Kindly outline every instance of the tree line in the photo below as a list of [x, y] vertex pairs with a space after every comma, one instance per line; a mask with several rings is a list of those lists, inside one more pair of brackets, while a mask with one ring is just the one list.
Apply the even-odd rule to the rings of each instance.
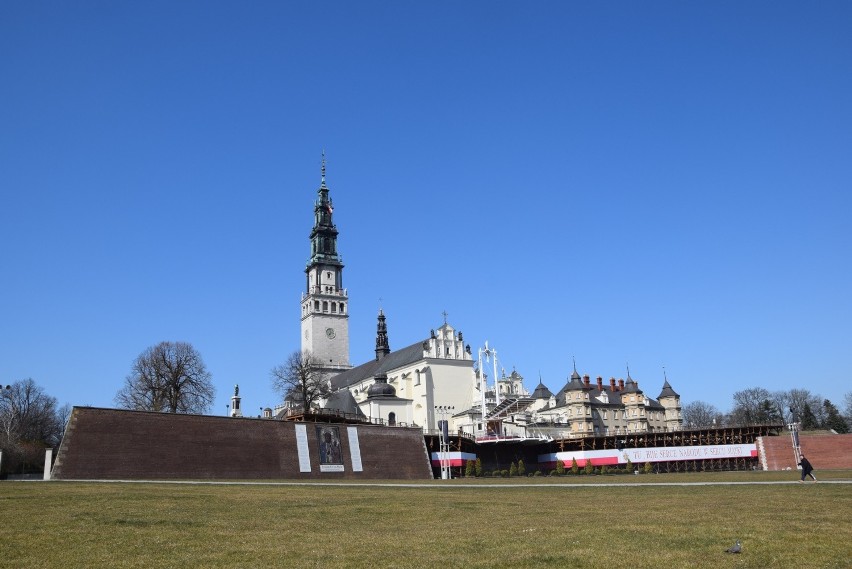
[[59, 446], [70, 411], [69, 405], [59, 406], [56, 398], [49, 395], [30, 377], [7, 385], [0, 385], [0, 450], [2, 454], [1, 474], [22, 474], [41, 471], [44, 465], [45, 449]]
[[733, 393], [733, 407], [726, 414], [713, 405], [702, 401], [696, 401], [685, 404], [682, 409], [684, 428], [711, 428], [715, 426], [739, 426], [798, 423], [801, 430], [833, 430], [839, 433], [849, 433], [852, 429], [852, 392], [845, 393], [842, 411], [831, 401], [806, 389], [794, 389], [771, 392], [763, 387], [753, 387]]

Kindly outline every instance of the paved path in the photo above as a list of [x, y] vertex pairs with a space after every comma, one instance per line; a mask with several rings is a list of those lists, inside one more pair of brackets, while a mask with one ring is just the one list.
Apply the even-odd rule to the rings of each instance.
[[[646, 486], [655, 487], [667, 486], [671, 487], [700, 486], [743, 486], [766, 485], [795, 485], [800, 484], [798, 480], [766, 481], [737, 481], [681, 482], [589, 483], [493, 483], [470, 483], [455, 481], [413, 482], [365, 482], [279, 481], [190, 481], [156, 480], [55, 480], [53, 482], [137, 484], [213, 485], [258, 486], [326, 486], [349, 487], [371, 487], [425, 488], [444, 489], [467, 488], [473, 489], [480, 488], [574, 488], [629, 487], [633, 488]], [[834, 480], [821, 480], [817, 483], [807, 482], [801, 485], [852, 484], [852, 479], [836, 479]]]

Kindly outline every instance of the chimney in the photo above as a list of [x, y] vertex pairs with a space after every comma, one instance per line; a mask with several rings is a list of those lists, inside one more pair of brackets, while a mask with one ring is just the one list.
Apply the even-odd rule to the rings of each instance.
[[589, 387], [590, 385], [590, 376], [587, 374], [586, 373], [583, 377], [584, 383], [586, 387]]
[[603, 380], [601, 376], [597, 376], [596, 381], [597, 379], [597, 386], [599, 391], [603, 391]]
[[610, 389], [613, 393], [616, 392], [616, 382], [615, 378], [611, 377], [609, 381], [610, 381]]
[[624, 381], [623, 379], [619, 379], [618, 382], [618, 389], [619, 391], [623, 391], [624, 387]]
[[639, 391], [639, 387], [638, 382], [637, 382], [634, 380], [636, 390]]

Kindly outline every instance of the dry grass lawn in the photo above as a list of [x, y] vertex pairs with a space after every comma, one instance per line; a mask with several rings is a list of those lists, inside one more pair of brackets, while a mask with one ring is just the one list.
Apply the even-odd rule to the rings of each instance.
[[[519, 487], [482, 480], [472, 487], [461, 481], [438, 481], [421, 487], [339, 486], [218, 485], [0, 482], [0, 567], [21, 568], [126, 567], [492, 567], [516, 569], [526, 567], [849, 567], [852, 562], [852, 484], [660, 486], [647, 483], [712, 480], [759, 481], [794, 478], [796, 473], [741, 473], [734, 475], [673, 475], [546, 480], [516, 479], [505, 482], [530, 482], [533, 486]], [[735, 556], [723, 553], [737, 539], [743, 540], [743, 554]], [[619, 482], [614, 488], [588, 485], [601, 482]]]

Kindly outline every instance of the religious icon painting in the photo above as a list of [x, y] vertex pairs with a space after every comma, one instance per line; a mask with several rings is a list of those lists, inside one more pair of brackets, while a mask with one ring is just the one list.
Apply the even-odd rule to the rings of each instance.
[[319, 443], [320, 455], [320, 465], [343, 465], [342, 450], [340, 439], [339, 426], [317, 426], [316, 430]]

